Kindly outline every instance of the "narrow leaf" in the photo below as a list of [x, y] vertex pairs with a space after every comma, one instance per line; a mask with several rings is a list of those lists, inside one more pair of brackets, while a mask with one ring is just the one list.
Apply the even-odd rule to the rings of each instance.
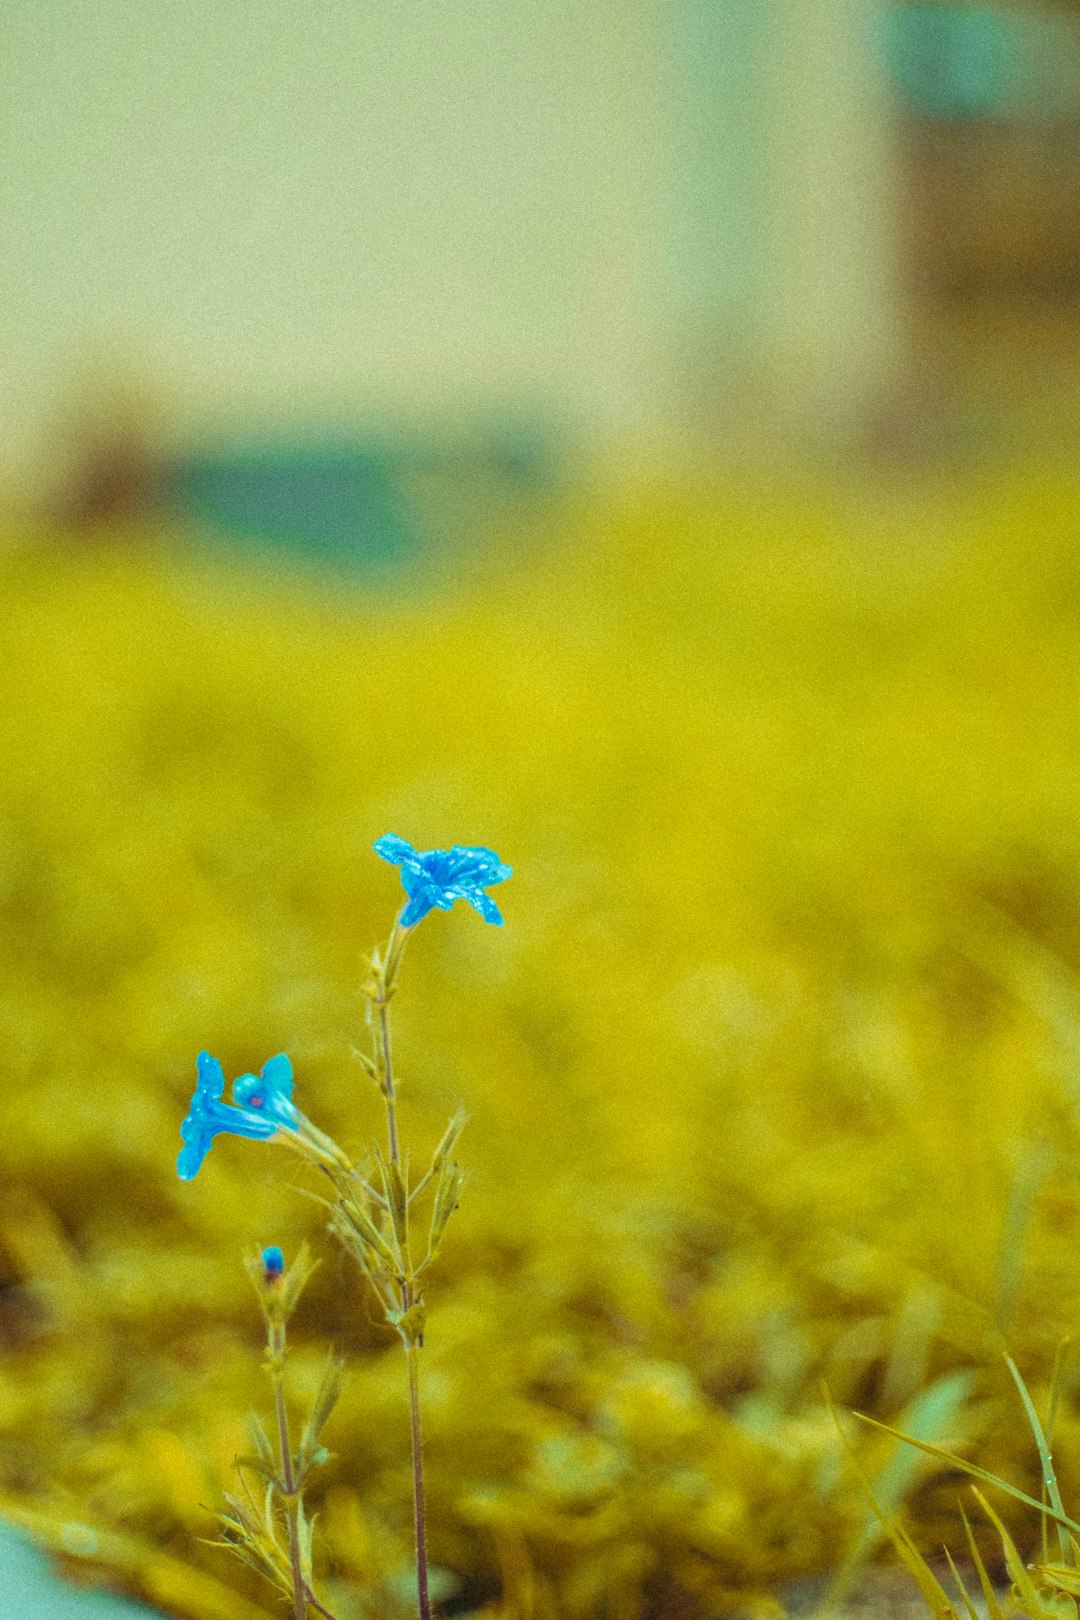
[[[892, 1542], [901, 1560], [908, 1569], [936, 1620], [958, 1620], [955, 1608], [944, 1589], [906, 1532], [880, 1503], [842, 1427], [831, 1396], [826, 1387], [825, 1399], [842, 1447], [868, 1501], [872, 1514], [883, 1532]], [[849, 1554], [831, 1581], [815, 1612], [820, 1618], [835, 1615], [851, 1587], [862, 1557], [861, 1552], [854, 1558]], [[863, 1542], [864, 1536], [862, 1532], [855, 1543], [857, 1547]], [[867, 1538], [865, 1545], [872, 1546], [873, 1542]]]
[[1061, 1620], [1060, 1613], [1041, 1598], [1005, 1525], [976, 1487], [972, 1490], [983, 1509], [994, 1524], [1001, 1539], [1008, 1571], [1018, 1594], [1028, 1613], [1035, 1620]]
[[373, 1059], [353, 1045], [350, 1050], [353, 1057], [358, 1063], [369, 1078], [378, 1083], [379, 1075], [377, 1067]]
[[1006, 1620], [996, 1592], [990, 1579], [966, 1513], [960, 1508], [971, 1555], [977, 1571], [989, 1620]]
[[969, 1595], [965, 1585], [947, 1548], [944, 1548], [945, 1555], [955, 1582], [960, 1593], [970, 1620], [982, 1620]]
[[251, 1434], [261, 1461], [268, 1466], [273, 1467], [275, 1462], [275, 1454], [264, 1424], [257, 1414], [253, 1412], [248, 1414], [248, 1421]]
[[312, 1562], [312, 1540], [313, 1520], [308, 1521], [301, 1498], [297, 1502], [297, 1523], [301, 1573], [305, 1584], [310, 1585], [313, 1579]]
[[447, 1223], [457, 1207], [464, 1180], [463, 1173], [455, 1161], [443, 1165], [439, 1175], [432, 1212], [428, 1244], [429, 1254], [433, 1255], [439, 1248]]
[[1034, 1437], [1040, 1460], [1043, 1484], [1050, 1503], [1058, 1516], [1057, 1529], [1061, 1562], [1067, 1565], [1071, 1560], [1070, 1542], [1063, 1523], [1064, 1509], [1048, 1443], [1039, 1418], [1026, 1386], [1012, 1358], [1006, 1353], [1004, 1359], [1024, 1406], [1026, 1416]]
[[[902, 1416], [905, 1429], [919, 1440], [947, 1432], [957, 1413], [969, 1396], [973, 1380], [969, 1372], [961, 1371], [945, 1375], [909, 1402]], [[886, 1516], [894, 1512], [906, 1499], [925, 1465], [917, 1453], [897, 1444], [872, 1481], [873, 1497]], [[852, 1589], [861, 1569], [880, 1542], [884, 1526], [879, 1516], [870, 1511], [857, 1531], [829, 1585], [826, 1606], [836, 1608]]]
[[468, 1120], [468, 1116], [463, 1109], [458, 1109], [449, 1122], [445, 1132], [434, 1152], [430, 1166], [411, 1193], [409, 1201], [413, 1202], [441, 1170], [449, 1158], [458, 1139]]
[[263, 1480], [278, 1486], [279, 1482], [276, 1468], [272, 1461], [268, 1464], [262, 1457], [250, 1456], [240, 1456], [235, 1459], [234, 1466], [238, 1469], [247, 1469], [257, 1474]]
[[346, 1360], [331, 1351], [322, 1376], [311, 1412], [303, 1430], [299, 1448], [299, 1456], [302, 1468], [306, 1471], [316, 1460], [321, 1434], [341, 1393], [345, 1377]]
[[1048, 1444], [1052, 1446], [1058, 1409], [1063, 1383], [1065, 1357], [1073, 1342], [1073, 1335], [1067, 1335], [1059, 1341], [1055, 1353], [1051, 1379], [1046, 1431]]
[[274, 1503], [277, 1492], [277, 1486], [268, 1483], [263, 1502], [263, 1518], [267, 1539], [276, 1546], [277, 1545], [276, 1524], [274, 1514]]
[[1051, 1564], [1042, 1564], [1037, 1566], [1038, 1572], [1046, 1578], [1049, 1583], [1070, 1596], [1080, 1597], [1080, 1571], [1074, 1567]]
[[900, 1439], [944, 1463], [988, 1484], [1052, 1519], [1063, 1524], [1070, 1530], [1080, 1534], [1080, 1524], [1067, 1516], [1059, 1514], [1055, 1509], [986, 1470], [928, 1442], [917, 1439], [861, 1413], [856, 1413], [860, 1420]]
[[[1057, 1415], [1062, 1388], [1066, 1355], [1073, 1342], [1073, 1335], [1067, 1335], [1057, 1342], [1051, 1376], [1046, 1427], [1047, 1444], [1053, 1446]], [[1042, 1521], [1041, 1532], [1043, 1560], [1044, 1565], [1049, 1562], [1047, 1539], [1047, 1522], [1044, 1516]], [[1075, 1567], [1077, 1561], [1077, 1547], [1074, 1539], [1070, 1535], [1069, 1539], [1071, 1556], [1068, 1561]]]
[[906, 1531], [891, 1516], [883, 1515], [881, 1520], [883, 1528], [895, 1547], [898, 1554], [915, 1581], [925, 1601], [937, 1620], [958, 1620], [955, 1606]]
[[360, 1204], [352, 1200], [343, 1199], [338, 1206], [336, 1213], [343, 1219], [347, 1228], [374, 1257], [394, 1275], [400, 1270], [400, 1261], [387, 1239]]

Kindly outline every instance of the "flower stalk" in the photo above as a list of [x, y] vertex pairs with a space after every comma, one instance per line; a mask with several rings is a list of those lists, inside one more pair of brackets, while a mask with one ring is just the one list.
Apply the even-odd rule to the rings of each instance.
[[280, 1320], [270, 1322], [268, 1332], [267, 1364], [273, 1389], [278, 1435], [281, 1492], [286, 1518], [295, 1620], [308, 1620], [307, 1587], [303, 1573], [299, 1522], [300, 1502], [294, 1471], [284, 1386], [284, 1366], [287, 1350], [285, 1322]]
[[374, 1076], [384, 1099], [386, 1115], [390, 1162], [400, 1166], [400, 1149], [397, 1120], [397, 1100], [388, 1005], [395, 991], [397, 976], [410, 930], [403, 927], [400, 914], [396, 919], [385, 952], [374, 952], [371, 959], [371, 976], [363, 988], [368, 1001], [368, 1021], [373, 1033]]
[[[277, 1435], [276, 1451], [260, 1421], [252, 1419], [257, 1454], [237, 1460], [243, 1494], [225, 1497], [226, 1512], [220, 1515], [226, 1547], [273, 1584], [292, 1607], [293, 1620], [307, 1620], [311, 1609], [328, 1620], [336, 1620], [331, 1611], [317, 1598], [313, 1585], [311, 1524], [304, 1510], [303, 1493], [309, 1474], [330, 1456], [320, 1444], [321, 1434], [342, 1387], [344, 1363], [332, 1354], [298, 1446], [294, 1449], [290, 1431], [285, 1386], [285, 1368], [288, 1350], [287, 1323], [313, 1268], [304, 1245], [287, 1271], [281, 1249], [272, 1246], [245, 1261], [268, 1329], [264, 1362], [272, 1387]], [[247, 1476], [255, 1475], [264, 1486], [256, 1496]], [[285, 1526], [285, 1547], [280, 1538], [282, 1518]]]
[[[197, 1087], [182, 1125], [178, 1175], [189, 1182], [196, 1176], [218, 1135], [225, 1133], [289, 1146], [330, 1181], [333, 1197], [324, 1199], [331, 1232], [356, 1260], [403, 1345], [407, 1373], [419, 1620], [431, 1620], [419, 1368], [426, 1313], [423, 1279], [439, 1253], [446, 1226], [458, 1203], [464, 1177], [452, 1153], [466, 1120], [460, 1110], [451, 1118], [425, 1172], [411, 1184], [409, 1153], [402, 1152], [397, 1113], [398, 1081], [394, 1064], [389, 1009], [410, 932], [432, 909], [448, 910], [462, 898], [489, 923], [502, 924], [502, 916], [485, 889], [510, 877], [511, 869], [483, 845], [421, 851], [389, 833], [374, 844], [375, 852], [399, 869], [407, 898], [384, 949], [373, 952], [364, 985], [371, 1052], [355, 1054], [384, 1099], [387, 1150], [374, 1143], [368, 1167], [359, 1170], [331, 1137], [319, 1130], [292, 1102], [293, 1068], [285, 1053], [269, 1059], [258, 1073], [237, 1078], [226, 1103], [223, 1067], [207, 1052], [199, 1054]], [[267, 1367], [272, 1383], [278, 1435], [277, 1456], [260, 1425], [254, 1425], [259, 1456], [241, 1459], [238, 1466], [260, 1475], [266, 1486], [260, 1508], [245, 1480], [244, 1498], [225, 1497], [228, 1513], [221, 1515], [227, 1545], [290, 1599], [295, 1620], [308, 1620], [308, 1609], [335, 1620], [312, 1590], [311, 1524], [304, 1511], [303, 1490], [309, 1472], [328, 1457], [318, 1438], [340, 1390], [344, 1363], [332, 1356], [295, 1455], [291, 1444], [285, 1392], [286, 1324], [311, 1270], [304, 1247], [287, 1273], [280, 1249], [272, 1248], [247, 1264], [268, 1325]], [[414, 1259], [415, 1206], [423, 1195], [431, 1205], [421, 1260]], [[284, 1517], [288, 1547], [279, 1544], [280, 1518]]]
[[[397, 974], [409, 933], [397, 916], [385, 953], [372, 955], [372, 975], [366, 990], [374, 1035], [374, 1058], [378, 1082], [385, 1104], [391, 1182], [402, 1189], [391, 1206], [405, 1264], [405, 1274], [398, 1279], [401, 1323], [409, 1321], [415, 1305], [423, 1303], [415, 1299], [409, 1232], [409, 1199], [401, 1172], [401, 1156], [397, 1122], [396, 1093], [388, 1006], [395, 988]], [[431, 1620], [426, 1535], [426, 1504], [423, 1463], [423, 1441], [419, 1386], [418, 1352], [422, 1342], [423, 1317], [421, 1313], [418, 1334], [402, 1333], [408, 1376], [415, 1552], [419, 1620]]]

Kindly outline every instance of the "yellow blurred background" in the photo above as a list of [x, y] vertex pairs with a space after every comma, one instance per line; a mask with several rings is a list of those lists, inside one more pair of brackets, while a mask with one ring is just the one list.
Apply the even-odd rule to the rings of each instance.
[[[0, 18], [0, 472], [4, 543], [0, 561], [0, 1513], [34, 1534], [77, 1580], [103, 1580], [191, 1620], [253, 1620], [273, 1599], [210, 1540], [260, 1382], [260, 1322], [239, 1257], [252, 1244], [311, 1242], [324, 1261], [299, 1317], [290, 1372], [299, 1409], [332, 1338], [353, 1360], [316, 1506], [323, 1572], [341, 1618], [407, 1613], [410, 1540], [407, 1418], [399, 1353], [323, 1228], [312, 1185], [279, 1148], [221, 1137], [195, 1183], [175, 1178], [179, 1130], [204, 1046], [236, 1075], [287, 1049], [303, 1109], [357, 1154], [379, 1125], [379, 1103], [355, 1062], [363, 955], [387, 933], [401, 891], [370, 843], [390, 830], [423, 847], [483, 842], [514, 866], [498, 932], [461, 908], [418, 929], [396, 1005], [406, 1135], [424, 1152], [462, 1101], [469, 1185], [432, 1283], [425, 1379], [433, 1561], [449, 1611], [528, 1620], [779, 1614], [824, 1578], [864, 1591], [878, 1546], [858, 1467], [926, 1549], [960, 1543], [962, 1482], [852, 1424], [845, 1452], [828, 1401], [900, 1423], [1038, 1491], [1036, 1457], [1000, 1354], [1010, 1349], [1044, 1410], [1057, 1345], [1077, 1328], [1080, 1116], [1080, 473], [1076, 466], [1080, 15], [1073, 6], [871, 4], [866, 0], [455, 0], [448, 4], [65, 1]], [[1067, 1503], [1080, 1486], [1079, 1372], [1065, 1356], [1055, 1453]], [[1018, 1508], [1008, 1521], [1029, 1553], [1039, 1526]]]

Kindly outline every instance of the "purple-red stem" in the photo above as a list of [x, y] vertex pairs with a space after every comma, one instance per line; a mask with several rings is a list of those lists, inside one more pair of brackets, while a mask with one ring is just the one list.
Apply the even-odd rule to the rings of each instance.
[[[421, 1415], [419, 1402], [418, 1347], [414, 1342], [405, 1342], [405, 1352], [408, 1372], [416, 1561], [419, 1620], [430, 1620], [431, 1610], [428, 1583], [426, 1536], [426, 1506], [423, 1468]], [[408, 934], [397, 919], [387, 947], [377, 1003], [377, 1012], [383, 1071], [383, 1089], [386, 1106], [389, 1156], [394, 1165], [400, 1165], [401, 1161], [396, 1115], [396, 1095], [388, 1011], [389, 998]], [[407, 1312], [413, 1303], [411, 1288], [404, 1282], [401, 1286], [402, 1312]]]
[[282, 1482], [286, 1498], [286, 1511], [293, 1590], [295, 1620], [307, 1620], [307, 1590], [301, 1565], [296, 1489], [283, 1383], [282, 1368], [285, 1352], [285, 1332], [283, 1324], [275, 1324], [271, 1331], [271, 1349], [275, 1402], [281, 1458]]

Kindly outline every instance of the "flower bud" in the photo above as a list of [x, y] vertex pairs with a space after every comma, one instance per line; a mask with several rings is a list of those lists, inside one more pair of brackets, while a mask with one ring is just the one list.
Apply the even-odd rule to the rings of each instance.
[[282, 1249], [277, 1246], [271, 1246], [264, 1249], [261, 1256], [264, 1273], [264, 1280], [269, 1285], [278, 1281], [285, 1271], [285, 1263]]

